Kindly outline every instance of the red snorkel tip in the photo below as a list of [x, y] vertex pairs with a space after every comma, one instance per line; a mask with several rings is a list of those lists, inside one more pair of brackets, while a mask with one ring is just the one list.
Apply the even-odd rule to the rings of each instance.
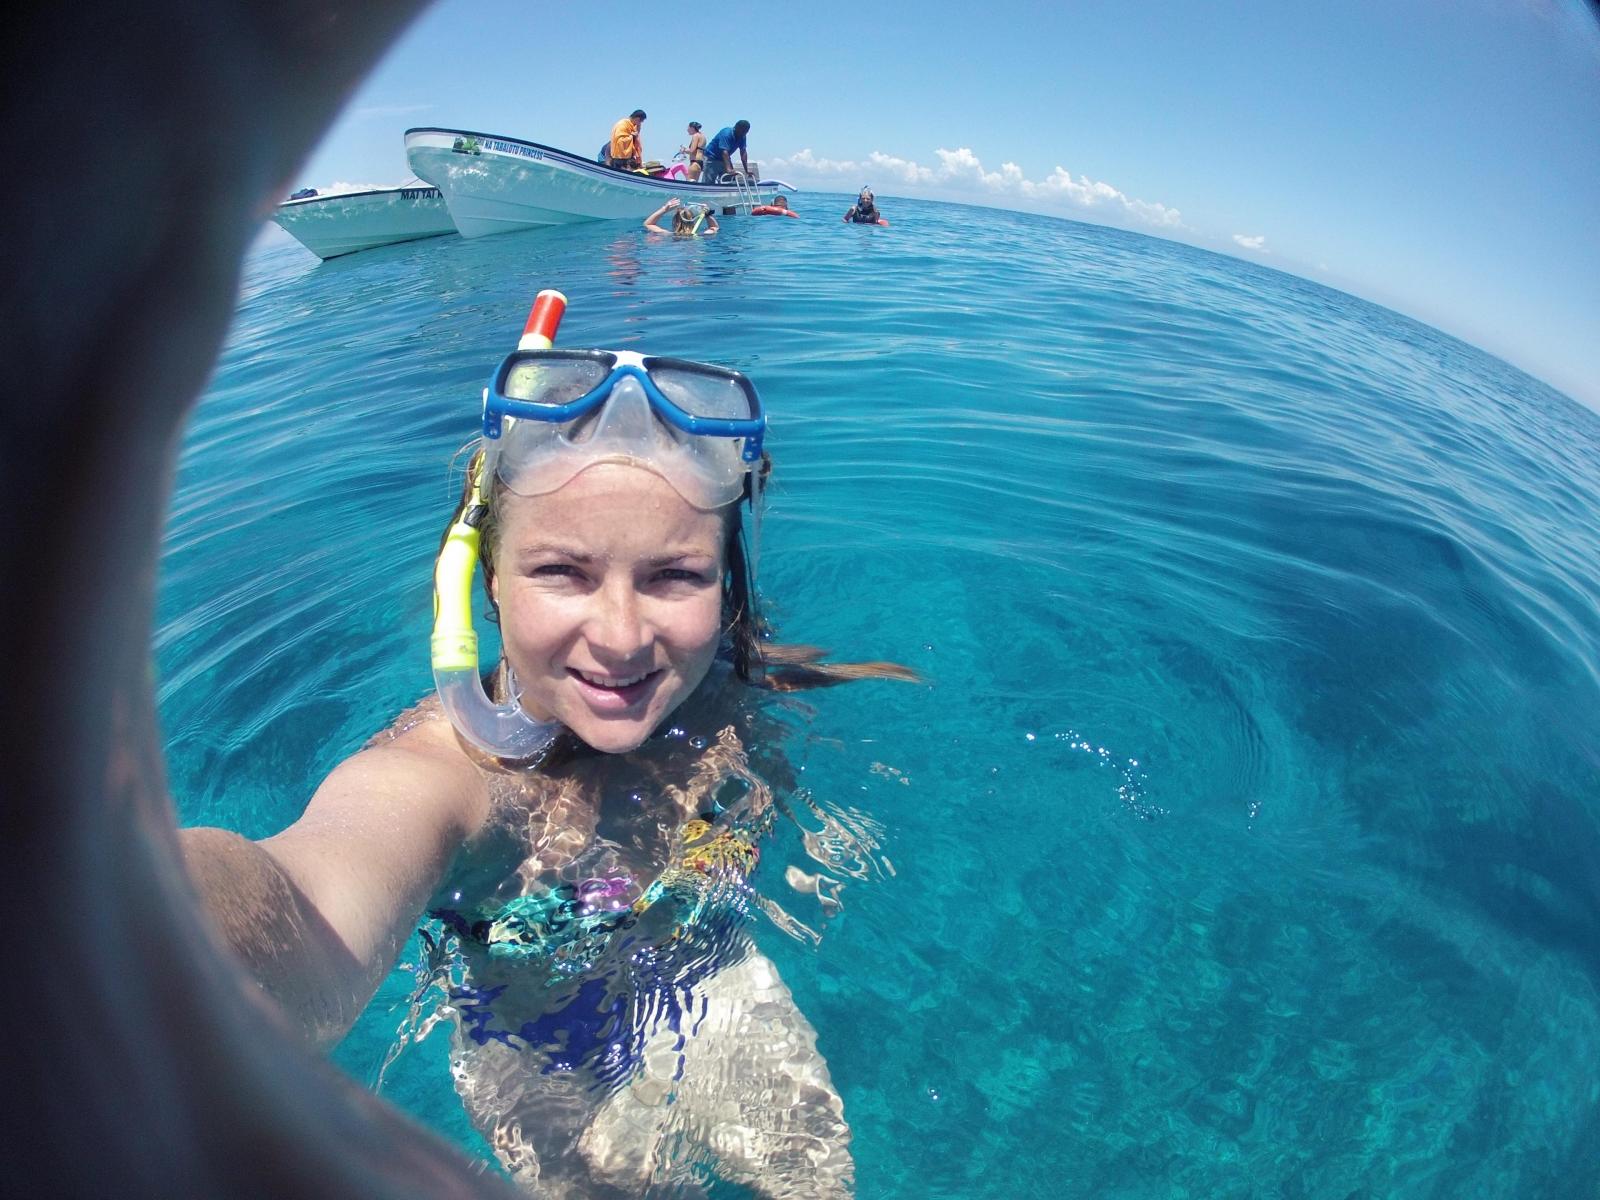
[[553, 344], [554, 338], [567, 306], [567, 299], [562, 293], [553, 289], [547, 289], [539, 292], [532, 307], [522, 336], [518, 344], [518, 349], [549, 349]]

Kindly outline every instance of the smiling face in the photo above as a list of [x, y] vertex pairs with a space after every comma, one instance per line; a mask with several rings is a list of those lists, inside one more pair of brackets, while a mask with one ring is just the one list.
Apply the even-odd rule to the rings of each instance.
[[499, 609], [504, 649], [522, 688], [522, 705], [534, 718], [558, 720], [594, 749], [618, 754], [636, 748], [695, 690], [709, 670], [720, 642], [725, 516], [688, 505], [661, 477], [639, 467], [603, 462], [586, 469], [559, 490], [539, 497], [501, 496], [491, 592]]

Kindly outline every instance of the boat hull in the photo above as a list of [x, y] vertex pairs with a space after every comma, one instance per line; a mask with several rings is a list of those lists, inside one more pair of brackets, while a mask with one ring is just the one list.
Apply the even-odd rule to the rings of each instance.
[[[428, 128], [407, 130], [406, 149], [410, 170], [440, 190], [458, 231], [470, 238], [515, 230], [601, 220], [641, 220], [675, 196], [687, 203], [704, 203], [721, 212], [748, 200], [752, 192], [732, 186], [685, 182], [618, 171], [556, 148], [509, 138], [457, 130]], [[757, 203], [768, 203], [784, 185], [769, 181], [756, 185]]]
[[432, 187], [402, 187], [314, 197], [284, 202], [273, 215], [273, 220], [320, 258], [327, 259], [390, 244], [455, 233], [455, 227], [440, 191]]

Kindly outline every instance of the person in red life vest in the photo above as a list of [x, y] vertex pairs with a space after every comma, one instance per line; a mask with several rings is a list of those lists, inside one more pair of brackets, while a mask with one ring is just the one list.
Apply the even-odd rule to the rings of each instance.
[[751, 210], [751, 215], [782, 215], [790, 217], [798, 217], [798, 213], [788, 207], [785, 197], [780, 194], [775, 196], [770, 204], [753, 206]]

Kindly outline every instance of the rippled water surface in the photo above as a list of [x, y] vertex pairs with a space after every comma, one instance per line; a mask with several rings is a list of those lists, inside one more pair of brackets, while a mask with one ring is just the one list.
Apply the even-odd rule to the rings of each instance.
[[[221, 367], [188, 428], [168, 532], [157, 653], [173, 786], [182, 818], [267, 835], [295, 818], [322, 774], [428, 688], [429, 565], [452, 501], [451, 457], [473, 432], [478, 392], [542, 286], [571, 298], [560, 341], [706, 358], [750, 372], [769, 407], [776, 467], [762, 555], [763, 588], [784, 638], [914, 665], [928, 685], [862, 684], [816, 694], [788, 750], [814, 803], [875, 829], [889, 868], [856, 879], [841, 863], [838, 914], [784, 883], [800, 834], [780, 829], [755, 882], [823, 936], [815, 947], [765, 924], [755, 930], [817, 1028], [853, 1128], [861, 1197], [1595, 1196], [1600, 1175], [1600, 418], [1501, 362], [1408, 319], [1296, 278], [1160, 240], [1045, 218], [894, 201], [889, 229], [841, 226], [845, 198], [798, 197], [802, 220], [730, 219], [714, 241], [656, 243], [628, 224], [399, 246], [320, 264], [295, 246], [255, 253]], [[383, 1090], [476, 1154], [486, 1154], [451, 1089], [442, 1036], [397, 1061]], [[398, 970], [337, 1057], [370, 1082], [400, 1022], [412, 976]]]

